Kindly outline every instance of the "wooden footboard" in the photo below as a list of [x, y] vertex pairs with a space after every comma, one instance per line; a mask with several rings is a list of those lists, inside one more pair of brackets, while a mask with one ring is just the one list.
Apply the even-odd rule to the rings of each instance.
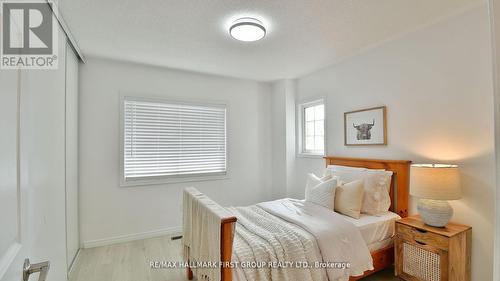
[[[236, 222], [237, 222], [237, 217], [230, 217], [224, 218], [221, 222], [221, 237], [220, 246], [222, 267], [221, 268], [221, 281], [232, 281], [232, 268], [227, 266], [231, 262], [232, 256], [234, 231]], [[193, 273], [189, 267], [187, 269], [187, 278], [192, 281], [193, 278]]]
[[237, 219], [236, 217], [225, 218], [221, 223], [221, 260], [222, 264], [221, 273], [221, 280], [226, 281], [232, 281], [232, 268], [228, 266], [231, 261], [232, 256], [234, 232]]

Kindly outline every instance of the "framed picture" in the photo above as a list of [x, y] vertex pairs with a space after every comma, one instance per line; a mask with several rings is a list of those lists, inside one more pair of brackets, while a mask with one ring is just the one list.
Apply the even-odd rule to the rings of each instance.
[[344, 138], [346, 146], [369, 145], [387, 145], [386, 108], [386, 106], [381, 107], [377, 107], [353, 111], [344, 113]]

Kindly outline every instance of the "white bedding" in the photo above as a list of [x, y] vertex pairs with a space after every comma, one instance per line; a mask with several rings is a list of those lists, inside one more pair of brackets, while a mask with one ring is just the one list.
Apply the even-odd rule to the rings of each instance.
[[[247, 207], [229, 208], [230, 212], [238, 216], [233, 253], [233, 261], [261, 260], [265, 261], [277, 259], [283, 261], [305, 260], [312, 262], [343, 263], [348, 263], [350, 267], [338, 268], [326, 268], [326, 274], [329, 281], [341, 281], [348, 280], [350, 276], [357, 276], [362, 275], [364, 271], [373, 269], [372, 260], [369, 250], [360, 232], [355, 225], [343, 219], [341, 215], [321, 206], [301, 200], [287, 199], [279, 200], [261, 203], [254, 206]], [[289, 280], [311, 280], [326, 280], [323, 275], [325, 270], [310, 270], [300, 269], [291, 275], [285, 271], [264, 269], [256, 270], [236, 268], [233, 272], [234, 280], [249, 281], [270, 280], [272, 274], [272, 281]], [[255, 208], [263, 210], [267, 214], [260, 214]], [[301, 241], [303, 246], [296, 244], [297, 240]], [[290, 225], [283, 229], [283, 223]], [[287, 237], [290, 232], [293, 239]], [[287, 256], [286, 252], [294, 253]], [[284, 222], [275, 221], [277, 219]]]
[[394, 245], [394, 237], [391, 237], [384, 240], [372, 243], [367, 245], [370, 252], [372, 252]]
[[[283, 267], [275, 266], [269, 267], [268, 264], [279, 262], [301, 263], [306, 262], [310, 264], [322, 260], [321, 254], [315, 239], [310, 233], [300, 227], [279, 218], [254, 205], [247, 207], [232, 207], [227, 209], [238, 217], [234, 239], [232, 261], [237, 266], [233, 268], [233, 280], [240, 281], [328, 281], [325, 269], [311, 269], [297, 268], [293, 266]], [[250, 265], [257, 262], [264, 266]]]
[[388, 212], [384, 214], [379, 216], [375, 216], [362, 214], [360, 219], [354, 219], [345, 215], [341, 215], [344, 219], [350, 222], [356, 226], [360, 231], [363, 238], [365, 242], [369, 247], [371, 252], [372, 251], [382, 248], [384, 248], [380, 246], [387, 246], [387, 243], [379, 243], [388, 241], [386, 240], [393, 237], [395, 233], [395, 221], [401, 218], [396, 213]]
[[363, 275], [364, 271], [373, 269], [373, 261], [368, 248], [358, 228], [353, 224], [348, 222], [339, 214], [322, 206], [302, 200], [288, 199], [279, 200], [261, 203], [257, 205], [270, 213], [285, 220], [303, 228], [313, 235], [316, 239], [324, 262], [346, 262], [350, 264], [350, 267], [345, 269], [331, 268], [327, 268], [328, 277], [330, 281], [339, 281], [348, 280], [350, 276], [358, 276]]

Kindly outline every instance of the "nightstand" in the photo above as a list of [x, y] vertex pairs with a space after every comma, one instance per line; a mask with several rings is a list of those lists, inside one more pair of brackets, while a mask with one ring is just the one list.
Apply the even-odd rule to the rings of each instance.
[[454, 281], [470, 281], [471, 237], [472, 228], [469, 226], [452, 223], [449, 223], [446, 227], [440, 228], [425, 225], [419, 216], [411, 216], [397, 221], [396, 226], [395, 249], [395, 266], [396, 276], [408, 281], [443, 281], [447, 280]]

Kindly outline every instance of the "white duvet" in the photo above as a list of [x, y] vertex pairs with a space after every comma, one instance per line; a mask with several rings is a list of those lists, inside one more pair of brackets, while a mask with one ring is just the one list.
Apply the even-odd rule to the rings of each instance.
[[[229, 211], [238, 217], [233, 246], [233, 260], [238, 266], [233, 269], [233, 279], [241, 281], [321, 281], [325, 280], [336, 281], [348, 280], [350, 276], [357, 276], [362, 275], [364, 271], [373, 269], [372, 260], [369, 250], [360, 232], [355, 225], [347, 221], [340, 215], [328, 209], [318, 205], [300, 200], [288, 199], [279, 200], [261, 203], [254, 206], [229, 208]], [[266, 265], [254, 264], [248, 267], [240, 266], [251, 262], [260, 262]], [[318, 263], [328, 268], [315, 268]], [[273, 263], [280, 266], [267, 266]], [[299, 266], [308, 264], [308, 268]], [[261, 266], [257, 270], [254, 266]]]

